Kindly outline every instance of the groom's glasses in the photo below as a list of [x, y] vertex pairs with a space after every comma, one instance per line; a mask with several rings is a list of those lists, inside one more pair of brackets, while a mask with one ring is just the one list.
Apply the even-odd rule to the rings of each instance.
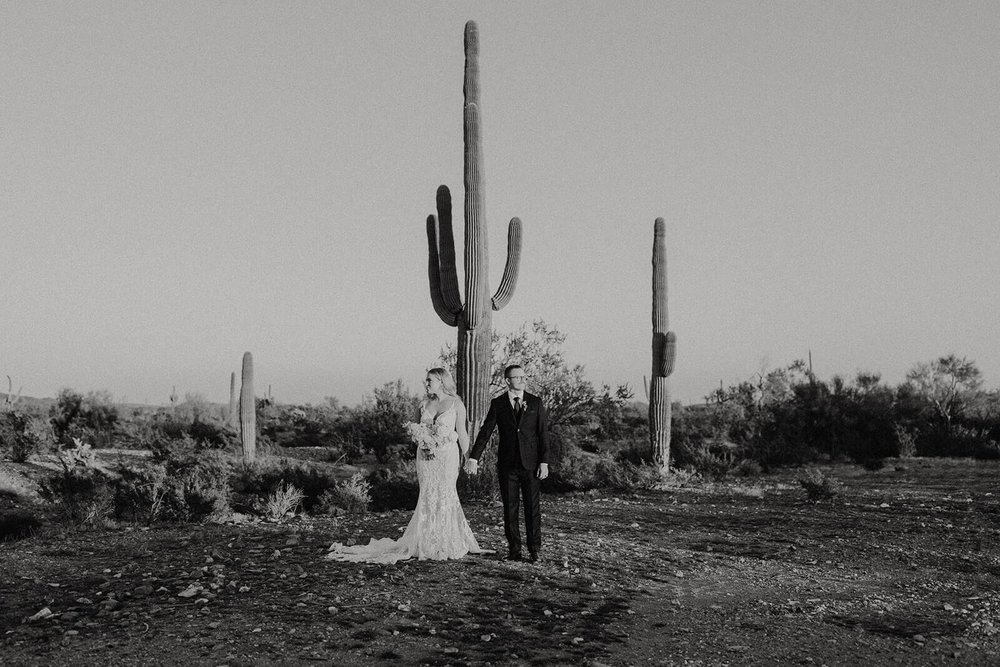
[[521, 381], [525, 380], [527, 376], [525, 375], [517, 375], [513, 376], [508, 376], [507, 379], [509, 381], [516, 381], [520, 380]]

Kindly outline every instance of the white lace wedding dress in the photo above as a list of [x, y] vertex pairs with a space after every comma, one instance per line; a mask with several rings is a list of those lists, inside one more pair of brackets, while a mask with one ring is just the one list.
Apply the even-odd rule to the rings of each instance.
[[373, 539], [366, 545], [346, 546], [335, 542], [331, 547], [326, 559], [352, 562], [391, 563], [412, 558], [440, 560], [461, 558], [469, 553], [489, 553], [480, 548], [464, 515], [456, 489], [456, 485], [460, 464], [460, 453], [455, 429], [457, 413], [453, 406], [436, 416], [425, 410], [421, 410], [421, 422], [430, 426], [450, 426], [450, 432], [434, 453], [434, 458], [428, 460], [418, 453], [416, 467], [419, 489], [417, 505], [409, 523], [399, 540], [389, 538]]

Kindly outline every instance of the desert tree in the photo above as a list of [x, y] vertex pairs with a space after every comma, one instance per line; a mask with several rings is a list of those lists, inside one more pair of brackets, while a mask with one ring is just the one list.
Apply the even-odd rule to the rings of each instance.
[[906, 375], [906, 381], [919, 397], [928, 402], [947, 427], [951, 427], [953, 418], [960, 412], [964, 403], [979, 390], [982, 384], [981, 372], [972, 360], [951, 354], [929, 362], [917, 363]]

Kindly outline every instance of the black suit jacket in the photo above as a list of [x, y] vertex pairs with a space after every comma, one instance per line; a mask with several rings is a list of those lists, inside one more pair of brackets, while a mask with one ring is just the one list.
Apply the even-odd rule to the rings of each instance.
[[470, 458], [478, 460], [485, 449], [495, 428], [499, 432], [498, 465], [501, 470], [518, 467], [518, 460], [527, 470], [534, 470], [539, 463], [549, 463], [547, 411], [538, 396], [524, 392], [524, 407], [520, 420], [516, 419], [508, 394], [504, 392], [492, 400], [489, 409], [470, 454]]

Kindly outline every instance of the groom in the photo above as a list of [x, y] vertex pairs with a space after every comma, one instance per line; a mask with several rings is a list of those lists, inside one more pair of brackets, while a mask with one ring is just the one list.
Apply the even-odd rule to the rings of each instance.
[[504, 510], [504, 524], [510, 560], [522, 560], [522, 548], [519, 521], [519, 504], [523, 497], [527, 544], [530, 563], [538, 562], [541, 543], [540, 516], [540, 481], [548, 476], [548, 441], [547, 412], [539, 397], [524, 391], [526, 376], [522, 366], [514, 364], [507, 367], [503, 373], [509, 390], [493, 399], [465, 466], [466, 472], [472, 475], [478, 474], [478, 459], [486, 447], [495, 428], [499, 431], [498, 462], [498, 475]]

